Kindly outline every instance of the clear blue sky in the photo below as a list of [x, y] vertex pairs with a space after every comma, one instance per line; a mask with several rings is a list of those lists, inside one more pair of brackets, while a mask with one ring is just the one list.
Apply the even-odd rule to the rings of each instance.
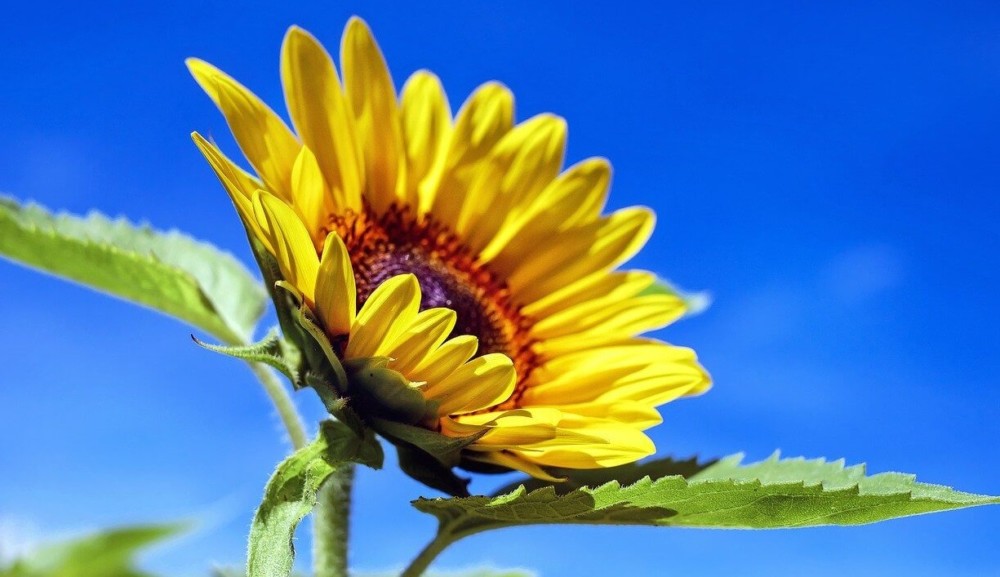
[[[974, 492], [1000, 494], [1000, 380], [997, 231], [1000, 207], [1000, 6], [991, 2], [866, 2], [769, 4], [732, 2], [694, 8], [664, 3], [463, 3], [326, 2], [232, 7], [203, 2], [23, 3], [6, 7], [0, 23], [0, 191], [79, 212], [93, 208], [191, 232], [250, 260], [240, 226], [224, 193], [187, 136], [193, 129], [216, 137], [234, 154], [223, 120], [185, 71], [183, 58], [201, 56], [234, 75], [279, 109], [278, 50], [286, 27], [300, 23], [335, 50], [345, 21], [354, 12], [370, 21], [399, 83], [421, 66], [438, 72], [455, 107], [479, 82], [498, 78], [516, 93], [519, 119], [547, 110], [566, 116], [570, 127], [569, 161], [602, 154], [615, 164], [612, 205], [648, 204], [659, 213], [658, 229], [634, 265], [656, 270], [687, 288], [711, 290], [716, 300], [709, 312], [664, 331], [662, 338], [695, 347], [717, 382], [708, 396], [667, 406], [654, 437], [662, 454], [715, 456], [743, 451], [756, 460], [774, 451], [868, 462], [872, 472], [899, 470]], [[202, 519], [202, 529], [147, 558], [148, 567], [184, 576], [203, 574], [212, 562], [240, 564], [248, 521], [270, 469], [286, 450], [263, 395], [242, 366], [194, 347], [183, 324], [0, 261], [0, 527], [20, 538], [53, 535], [110, 524], [181, 518]], [[672, 574], [811, 575], [994, 575], [1000, 572], [995, 533], [1000, 513], [995, 507], [907, 519], [864, 528], [761, 532], [688, 531], [663, 529], [527, 528], [475, 536], [441, 557], [442, 568], [486, 563], [531, 566], [552, 577], [586, 574], [660, 575], [665, 563]], [[427, 491], [391, 469], [360, 474], [353, 555], [362, 570], [399, 566], [422, 546], [434, 524], [406, 503]], [[307, 394], [298, 400], [315, 418], [319, 413]]]

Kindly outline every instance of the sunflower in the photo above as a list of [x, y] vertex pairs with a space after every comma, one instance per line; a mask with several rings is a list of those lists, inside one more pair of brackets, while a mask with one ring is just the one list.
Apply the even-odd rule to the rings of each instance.
[[348, 22], [341, 45], [342, 77], [320, 42], [299, 27], [290, 28], [281, 47], [281, 79], [293, 129], [249, 90], [203, 60], [187, 60], [193, 76], [222, 112], [256, 176], [243, 170], [196, 132], [193, 137], [228, 192], [247, 229], [277, 261], [284, 282], [295, 289], [345, 364], [378, 358], [428, 403], [421, 414], [407, 416], [410, 423], [448, 437], [476, 439], [462, 449], [462, 465], [517, 469], [546, 480], [554, 478], [546, 468], [601, 468], [633, 462], [655, 451], [644, 431], [662, 420], [655, 406], [706, 390], [711, 382], [691, 350], [636, 336], [669, 324], [686, 311], [679, 296], [650, 290], [656, 279], [650, 272], [616, 269], [642, 247], [654, 227], [653, 212], [640, 206], [602, 214], [612, 174], [609, 163], [594, 157], [562, 170], [567, 126], [561, 117], [545, 113], [515, 124], [513, 96], [505, 86], [492, 81], [476, 89], [453, 118], [440, 80], [428, 71], [415, 72], [398, 95], [381, 52], [365, 22], [355, 17]]

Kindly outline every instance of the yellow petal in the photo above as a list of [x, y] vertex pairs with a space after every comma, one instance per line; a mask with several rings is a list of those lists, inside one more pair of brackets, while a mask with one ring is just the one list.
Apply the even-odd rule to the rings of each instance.
[[689, 348], [670, 345], [653, 339], [639, 338], [613, 340], [606, 339], [603, 346], [591, 350], [579, 351], [549, 358], [532, 373], [541, 382], [553, 381], [560, 378], [571, 378], [592, 373], [600, 369], [613, 369], [619, 367], [627, 371], [634, 371], [646, 366], [662, 364], [691, 364], [696, 362], [696, 354]]
[[564, 228], [593, 221], [599, 217], [605, 205], [610, 185], [612, 168], [606, 158], [595, 157], [587, 159], [569, 168], [552, 183], [540, 196], [538, 202], [540, 214], [551, 215], [544, 221], [560, 214]]
[[[614, 388], [626, 389], [634, 384], [649, 381], [663, 393], [673, 389], [682, 389], [674, 397], [687, 392], [705, 377], [692, 349], [673, 346], [647, 339], [630, 339], [622, 342], [605, 342], [605, 346], [564, 355], [547, 361], [533, 371], [531, 383], [522, 397], [522, 403], [529, 405], [554, 405], [592, 402]], [[633, 398], [653, 406], [659, 398]]]
[[518, 301], [527, 305], [567, 285], [576, 279], [584, 278], [590, 274], [611, 268], [630, 258], [645, 242], [653, 228], [654, 218], [652, 212], [645, 208], [636, 207], [617, 211], [607, 218], [568, 231], [558, 236], [538, 251], [528, 254], [509, 277], [508, 281]]
[[475, 255], [490, 242], [505, 244], [518, 228], [517, 224], [540, 192], [547, 187], [558, 174], [563, 162], [567, 127], [565, 120], [555, 115], [541, 114], [516, 126], [501, 139], [491, 153], [478, 179], [474, 179], [455, 230], [465, 237], [466, 244]]
[[353, 111], [366, 172], [366, 198], [376, 213], [382, 213], [395, 201], [401, 200], [397, 197], [397, 181], [404, 180], [405, 162], [401, 127], [395, 89], [384, 58], [367, 25], [360, 18], [352, 17], [348, 23], [343, 37], [341, 50], [344, 73], [344, 86], [347, 98]]
[[652, 375], [648, 378], [638, 378], [616, 383], [616, 385], [600, 396], [597, 400], [612, 402], [623, 400], [631, 400], [652, 405], [660, 405], [682, 397], [698, 394], [708, 389], [711, 385], [710, 377], [700, 366], [684, 367], [668, 374]]
[[[463, 105], [457, 116], [447, 155], [437, 187], [433, 193], [432, 212], [435, 218], [451, 227], [456, 225], [473, 179], [479, 172], [480, 166], [494, 146], [511, 128], [513, 121], [513, 96], [506, 87], [498, 83], [490, 82], [479, 87]], [[430, 190], [421, 192], [430, 196]]]
[[192, 136], [196, 145], [206, 158], [227, 192], [243, 222], [254, 236], [262, 241], [269, 250], [273, 250], [257, 224], [253, 214], [252, 196], [255, 190], [259, 189], [263, 186], [261, 182], [238, 167], [221, 152], [216, 146], [205, 139], [195, 131]]
[[420, 382], [425, 382], [431, 385], [440, 381], [456, 370], [476, 353], [478, 346], [478, 338], [467, 335], [461, 335], [450, 339], [424, 358], [408, 376], [411, 381]]
[[286, 200], [290, 199], [291, 187], [290, 179], [292, 167], [299, 150], [300, 144], [281, 118], [251, 92], [230, 77], [209, 64], [198, 59], [190, 58], [186, 62], [191, 73], [199, 84], [222, 111], [242, 151], [258, 173], [270, 191]]
[[610, 164], [604, 158], [591, 158], [572, 166], [554, 180], [540, 193], [532, 198], [531, 205], [516, 219], [508, 219], [498, 235], [482, 252], [480, 257], [484, 262], [493, 260], [493, 266], [501, 270], [511, 270], [522, 254], [532, 249], [551, 236], [575, 226], [589, 223], [599, 218], [607, 197], [611, 174]]
[[583, 303], [604, 299], [622, 300], [636, 296], [655, 282], [655, 275], [645, 271], [621, 271], [608, 273], [601, 271], [574, 282], [521, 309], [525, 315], [537, 318], [543, 318]]
[[588, 469], [617, 466], [634, 462], [655, 452], [655, 447], [650, 439], [642, 432], [634, 429], [617, 426], [608, 427], [604, 425], [587, 427], [579, 430], [590, 436], [599, 438], [600, 442], [587, 443], [576, 446], [569, 445], [559, 440], [547, 441], [512, 452], [517, 455], [540, 465], [547, 466], [578, 469]]
[[491, 353], [476, 358], [466, 363], [439, 382], [431, 383], [424, 392], [426, 397], [439, 403], [438, 411], [440, 415], [448, 415], [472, 412], [491, 407], [506, 401], [514, 390], [517, 378], [512, 362], [505, 354]]
[[471, 445], [466, 458], [476, 461], [498, 465], [522, 472], [539, 479], [550, 482], [560, 482], [565, 481], [565, 479], [554, 476], [535, 463], [529, 460], [507, 451], [478, 452], [475, 445]]
[[588, 333], [599, 333], [606, 338], [627, 337], [663, 327], [681, 317], [686, 310], [685, 301], [676, 295], [662, 294], [654, 294], [616, 300], [609, 298], [595, 299], [541, 319], [532, 328], [532, 336], [543, 341], [558, 338], [573, 338]]
[[305, 227], [293, 209], [280, 199], [266, 192], [257, 190], [254, 195], [253, 200], [255, 219], [275, 250], [275, 256], [285, 280], [289, 282], [301, 292], [308, 303], [312, 304], [319, 262], [313, 243]]
[[[629, 400], [620, 401], [596, 401], [584, 403], [568, 404], [560, 404], [557, 408], [565, 413], [582, 416], [598, 420], [611, 421], [640, 430], [644, 430], [659, 424], [663, 421], [658, 411], [651, 405], [641, 402]], [[536, 409], [533, 405], [530, 409]]]
[[409, 375], [421, 361], [442, 344], [453, 329], [457, 319], [457, 315], [453, 310], [445, 308], [432, 308], [419, 313], [412, 324], [399, 338], [393, 349], [386, 354], [393, 359], [391, 367], [405, 375]]
[[315, 299], [320, 319], [329, 335], [349, 334], [356, 316], [356, 290], [355, 279], [349, 255], [341, 238], [335, 232], [327, 235], [319, 267]]
[[435, 183], [428, 180], [436, 169], [440, 170], [444, 162], [451, 133], [451, 113], [447, 98], [439, 79], [429, 71], [418, 71], [409, 78], [403, 87], [401, 99], [402, 132], [406, 158], [406, 196], [403, 200], [422, 214], [430, 209], [431, 196], [425, 199], [421, 195], [422, 188], [433, 190]]
[[292, 188], [293, 206], [297, 209], [315, 244], [323, 242], [324, 230], [334, 209], [327, 185], [315, 156], [308, 146], [303, 146], [294, 164], [292, 174]]
[[604, 401], [629, 400], [653, 406], [659, 405], [691, 393], [707, 381], [707, 376], [696, 362], [683, 363], [660, 363], [630, 367], [622, 365], [608, 367], [585, 374], [579, 372], [534, 386], [528, 387], [521, 400], [524, 406], [546, 406]]
[[420, 288], [416, 277], [411, 274], [404, 274], [390, 278], [377, 287], [365, 302], [352, 325], [350, 338], [345, 353], [347, 359], [383, 356], [395, 345], [396, 340], [413, 321], [417, 314], [420, 301]]
[[306, 31], [297, 27], [290, 27], [282, 45], [281, 76], [287, 104], [294, 126], [305, 144], [315, 153], [327, 183], [331, 189], [335, 206], [338, 211], [351, 210], [360, 212], [364, 173], [359, 144], [355, 135], [354, 122], [331, 58], [319, 42]]
[[556, 428], [563, 415], [560, 410], [549, 408], [532, 408], [482, 412], [473, 414], [458, 415], [441, 419], [441, 430], [443, 434], [456, 437], [467, 436], [486, 428], [487, 432], [479, 439], [480, 443], [479, 450], [496, 450], [536, 443], [554, 438], [556, 434]]

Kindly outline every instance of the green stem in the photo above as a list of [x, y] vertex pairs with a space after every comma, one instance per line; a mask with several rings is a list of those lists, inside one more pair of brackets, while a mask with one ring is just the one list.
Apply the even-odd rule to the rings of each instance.
[[354, 464], [346, 463], [338, 468], [327, 480], [317, 494], [317, 504], [313, 512], [313, 568], [315, 577], [348, 577], [348, 556], [349, 520], [351, 504], [351, 495], [354, 473]]
[[403, 572], [400, 577], [420, 577], [428, 568], [435, 558], [447, 548], [451, 544], [455, 542], [458, 538], [441, 529], [436, 536], [418, 555]]
[[294, 449], [299, 449], [305, 446], [308, 442], [304, 426], [286, 387], [278, 380], [270, 368], [260, 363], [250, 362], [249, 366], [263, 386], [282, 422]]

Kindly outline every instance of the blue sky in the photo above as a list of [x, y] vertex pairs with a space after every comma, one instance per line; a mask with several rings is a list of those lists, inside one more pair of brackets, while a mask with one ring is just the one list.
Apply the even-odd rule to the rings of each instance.
[[[695, 6], [664, 3], [433, 3], [349, 2], [228, 5], [206, 1], [159, 3], [24, 3], [7, 8], [0, 24], [0, 191], [81, 213], [92, 208], [190, 232], [250, 261], [240, 226], [224, 194], [188, 137], [192, 129], [215, 136], [235, 155], [224, 121], [184, 70], [183, 58], [197, 55], [224, 68], [280, 110], [277, 49], [289, 24], [303, 25], [335, 51], [346, 18], [358, 13], [372, 25], [398, 83], [424, 66], [440, 74], [454, 108], [482, 81], [498, 79], [513, 89], [520, 119], [548, 110], [565, 116], [570, 126], [568, 162], [603, 154], [615, 165], [611, 207], [646, 204], [660, 215], [653, 239], [633, 263], [715, 296], [711, 310], [663, 331], [661, 338], [696, 348], [717, 384], [708, 395], [664, 407], [665, 423], [651, 433], [662, 454], [715, 456], [744, 451], [754, 460], [773, 452], [867, 461], [872, 472], [898, 470], [974, 492], [999, 494], [1000, 356], [996, 222], [1000, 215], [1000, 8], [994, 3], [718, 3]], [[122, 523], [182, 518], [200, 519], [199, 530], [146, 558], [148, 567], [183, 576], [204, 574], [211, 563], [241, 564], [246, 527], [267, 475], [286, 450], [262, 392], [242, 366], [192, 346], [185, 326], [146, 311], [0, 261], [0, 471], [0, 530], [21, 540]], [[1000, 571], [995, 539], [998, 509], [979, 509], [901, 520], [869, 527], [760, 532], [538, 527], [475, 536], [443, 555], [441, 568], [485, 563], [533, 567], [546, 576], [601, 574], [659, 575], [665, 563], [677, 574], [809, 575], [992, 575]], [[362, 570], [400, 566], [422, 546], [434, 524], [406, 504], [427, 491], [391, 468], [360, 474], [352, 554]], [[314, 419], [321, 414], [307, 393], [297, 400]], [[486, 491], [497, 481], [485, 478], [473, 486]]]

